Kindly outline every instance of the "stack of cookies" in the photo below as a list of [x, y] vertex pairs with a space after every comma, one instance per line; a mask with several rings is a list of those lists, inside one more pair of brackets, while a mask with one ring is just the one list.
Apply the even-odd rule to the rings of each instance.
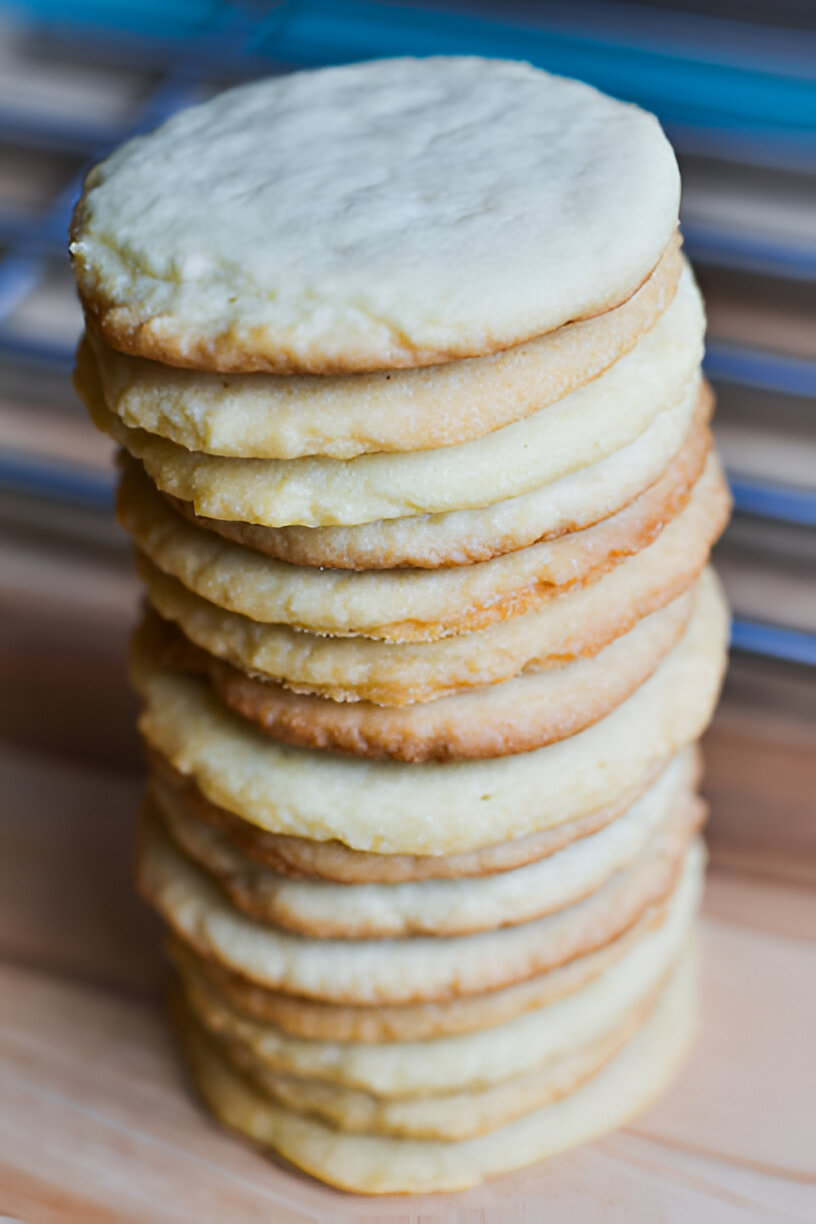
[[693, 927], [703, 872], [697, 741], [715, 705], [726, 654], [727, 614], [707, 557], [727, 518], [729, 498], [708, 430], [712, 399], [700, 375], [704, 312], [677, 238], [678, 174], [671, 150], [652, 116], [522, 64], [472, 59], [391, 60], [268, 80], [233, 90], [132, 141], [90, 173], [74, 220], [72, 250], [87, 320], [76, 383], [96, 423], [123, 448], [119, 517], [132, 538], [148, 602], [131, 661], [150, 773], [137, 866], [140, 889], [166, 922], [176, 981], [173, 1015], [193, 1075], [206, 1101], [221, 1120], [323, 1180], [362, 1193], [452, 1190], [553, 1153], [618, 1125], [651, 1100], [672, 1075], [694, 1029]]

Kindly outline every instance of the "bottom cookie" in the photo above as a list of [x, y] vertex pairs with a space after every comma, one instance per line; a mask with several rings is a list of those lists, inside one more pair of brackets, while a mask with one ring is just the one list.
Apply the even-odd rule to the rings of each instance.
[[189, 1068], [206, 1103], [221, 1121], [314, 1176], [344, 1190], [365, 1194], [429, 1193], [464, 1189], [492, 1176], [527, 1165], [590, 1140], [621, 1125], [646, 1106], [668, 1085], [689, 1045], [695, 1028], [697, 975], [694, 953], [686, 953], [647, 1021], [616, 1055], [573, 1093], [480, 1137], [461, 1141], [418, 1140], [346, 1133], [272, 1102], [225, 1062], [212, 1041], [190, 1020], [182, 1022], [180, 1034]]

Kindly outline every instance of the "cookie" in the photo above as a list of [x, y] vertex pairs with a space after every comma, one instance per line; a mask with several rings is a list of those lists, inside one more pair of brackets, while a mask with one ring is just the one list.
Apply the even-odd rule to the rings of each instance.
[[131, 429], [104, 406], [101, 390], [81, 359], [76, 382], [96, 425], [142, 463], [159, 490], [191, 503], [197, 513], [211, 518], [280, 527], [295, 524], [316, 527], [361, 524], [378, 520], [479, 508], [522, 495], [606, 458], [641, 435], [661, 412], [685, 402], [691, 412], [699, 395], [704, 319], [701, 299], [689, 271], [684, 273], [673, 302], [654, 328], [627, 354], [597, 378], [538, 412], [481, 438], [453, 446], [409, 452], [365, 455], [347, 461], [313, 456], [294, 460], [227, 458], [195, 452], [140, 429]]
[[321, 1180], [351, 1192], [371, 1194], [422, 1193], [462, 1190], [492, 1176], [530, 1164], [596, 1137], [619, 1126], [650, 1104], [673, 1078], [695, 1032], [697, 1011], [696, 968], [693, 958], [684, 959], [646, 1022], [598, 1074], [556, 1104], [545, 1106], [483, 1136], [458, 1142], [401, 1139], [344, 1133], [276, 1104], [228, 1066], [216, 1044], [197, 1026], [183, 1028], [181, 1040], [190, 1071], [207, 1105], [225, 1125], [238, 1131]]
[[454, 1093], [418, 1098], [380, 1098], [370, 1093], [270, 1070], [243, 1042], [216, 1042], [220, 1055], [268, 1099], [299, 1114], [315, 1118], [343, 1132], [420, 1139], [457, 1141], [483, 1135], [533, 1110], [557, 1102], [572, 1093], [615, 1055], [644, 1022], [659, 995], [659, 990], [633, 1007], [615, 1027], [576, 1050], [553, 1058], [545, 1066], [484, 1089], [465, 1089]]
[[659, 480], [618, 513], [592, 527], [477, 564], [441, 570], [396, 570], [359, 573], [289, 566], [195, 528], [176, 515], [140, 473], [129, 470], [121, 485], [118, 506], [120, 521], [153, 564], [211, 603], [263, 623], [280, 623], [332, 636], [366, 636], [388, 641], [427, 641], [472, 631], [543, 605], [570, 587], [591, 581], [649, 545], [690, 499], [698, 504], [694, 517], [706, 537], [710, 534], [709, 522], [723, 519], [728, 500], [727, 486], [716, 455], [707, 452], [708, 438], [697, 438], [694, 446], [681, 452]]
[[323, 840], [337, 839], [355, 849], [387, 854], [453, 854], [528, 835], [583, 817], [640, 787], [655, 768], [699, 735], [711, 716], [724, 668], [729, 618], [714, 576], [706, 573], [686, 633], [648, 681], [610, 715], [580, 733], [532, 752], [490, 760], [415, 765], [363, 760], [279, 744], [226, 709], [203, 681], [156, 668], [149, 659], [134, 654], [133, 679], [145, 702], [139, 725], [147, 744], [181, 773], [192, 777], [208, 800], [271, 832]]
[[238, 909], [257, 921], [316, 938], [401, 938], [413, 935], [462, 935], [528, 921], [577, 902], [632, 862], [661, 830], [683, 838], [700, 825], [705, 808], [700, 800], [678, 784], [683, 772], [669, 769], [626, 813], [592, 836], [583, 837], [535, 863], [488, 876], [407, 883], [351, 884], [289, 879], [251, 860], [218, 829], [195, 818], [174, 790], [153, 777], [146, 803], [150, 819], [158, 818], [176, 846], [212, 879]]
[[714, 404], [711, 389], [703, 382], [695, 408], [685, 401], [661, 413], [640, 437], [607, 458], [524, 495], [480, 509], [386, 520], [350, 527], [267, 527], [198, 516], [190, 503], [166, 494], [168, 503], [189, 522], [216, 533], [229, 540], [291, 564], [356, 570], [383, 569], [405, 566], [430, 569], [484, 561], [539, 541], [584, 529], [617, 512], [657, 480], [676, 455], [708, 422]]
[[687, 592], [662, 609], [643, 618], [628, 632], [591, 657], [434, 701], [390, 710], [367, 702], [341, 703], [320, 696], [298, 695], [283, 686], [249, 675], [191, 645], [183, 635], [155, 617], [144, 623], [138, 631], [140, 649], [150, 653], [161, 665], [204, 675], [227, 706], [277, 740], [291, 744], [371, 758], [413, 762], [482, 759], [529, 751], [577, 733], [611, 712], [647, 679], [683, 634], [694, 604], [694, 591]]
[[698, 751], [685, 747], [668, 762], [647, 772], [638, 785], [585, 816], [538, 833], [465, 852], [447, 855], [378, 854], [353, 849], [338, 840], [320, 841], [267, 832], [207, 800], [192, 779], [178, 773], [160, 753], [148, 750], [150, 774], [192, 817], [219, 833], [246, 857], [283, 877], [331, 881], [344, 884], [388, 884], [432, 880], [449, 880], [487, 876], [534, 863], [602, 829], [627, 812], [669, 771], [674, 779], [671, 785], [692, 790], [698, 785], [701, 771]]
[[678, 224], [679, 176], [674, 156], [654, 117], [582, 85], [517, 62], [444, 57], [380, 61], [275, 77], [239, 87], [175, 116], [152, 134], [132, 139], [89, 173], [71, 225], [71, 249], [80, 294], [95, 327], [112, 347], [178, 366], [216, 370], [328, 373], [426, 365], [500, 350], [618, 305], [633, 294], [654, 268]]
[[[327, 1104], [334, 1093], [337, 1106], [345, 1094], [365, 1093], [370, 1101], [348, 1101], [351, 1108], [414, 1105], [414, 1127], [422, 1124], [421, 1106], [427, 1106], [426, 1119], [436, 1107], [446, 1107], [452, 1094], [516, 1085], [520, 1074], [534, 1074], [616, 1032], [631, 1021], [633, 1011], [643, 1018], [687, 944], [700, 891], [699, 860], [696, 847], [669, 902], [663, 923], [646, 932], [617, 961], [582, 985], [515, 1019], [479, 1032], [429, 1038], [421, 1047], [428, 1060], [418, 1059], [416, 1043], [308, 1042], [286, 1036], [274, 1028], [235, 1012], [209, 985], [181, 977], [188, 1007], [224, 1049], [243, 1057], [246, 1068], [266, 1085], [272, 1077], [291, 1077], [306, 1090], [321, 1088]], [[340, 1129], [364, 1129], [364, 1119], [341, 1116]]]
[[544, 1007], [579, 989], [620, 960], [640, 939], [666, 921], [668, 900], [648, 907], [628, 929], [599, 948], [518, 984], [485, 993], [435, 1002], [374, 1006], [330, 1003], [293, 996], [263, 987], [211, 960], [198, 955], [172, 935], [167, 942], [168, 954], [183, 980], [194, 983], [201, 978], [233, 1010], [279, 1028], [283, 1033], [312, 1040], [370, 1043], [423, 1041], [432, 1038], [483, 1030]]
[[658, 833], [638, 858], [586, 898], [566, 908], [522, 924], [467, 935], [389, 939], [327, 939], [299, 936], [248, 918], [233, 907], [198, 868], [175, 848], [157, 821], [143, 819], [137, 864], [137, 880], [140, 891], [179, 939], [197, 952], [266, 988], [301, 997], [337, 1003], [400, 1004], [478, 994], [522, 982], [604, 945], [630, 927], [648, 908], [664, 899], [674, 886], [690, 839], [677, 830]]
[[[628, 301], [596, 317], [565, 326], [526, 343], [489, 356], [411, 370], [337, 376], [219, 375], [170, 367], [115, 351], [91, 331], [82, 343], [91, 348], [104, 404], [128, 426], [167, 438], [189, 450], [224, 456], [290, 459], [317, 454], [345, 460], [367, 453], [426, 449], [455, 444], [484, 435], [531, 414], [595, 378], [631, 349], [662, 315], [674, 296], [682, 267], [679, 235], [674, 235], [651, 275]], [[79, 365], [86, 368], [91, 355], [81, 351]]]
[[248, 1047], [269, 1070], [370, 1093], [382, 1099], [432, 1098], [467, 1089], [483, 1089], [547, 1065], [552, 1058], [573, 1051], [615, 1028], [631, 1009], [649, 997], [671, 970], [689, 937], [701, 891], [702, 857], [696, 844], [689, 853], [668, 904], [664, 922], [641, 936], [616, 962], [582, 986], [540, 1008], [531, 1010], [505, 1023], [475, 1032], [428, 1038], [419, 1050], [414, 1042], [369, 1043], [308, 1041], [292, 1037], [232, 1009], [208, 983], [182, 978], [186, 999], [197, 1019], [216, 1037]]
[[156, 567], [142, 554], [136, 553], [137, 567], [153, 607], [166, 619], [178, 625], [193, 644], [240, 669], [278, 682], [295, 692], [315, 693], [340, 701], [368, 701], [395, 708], [502, 681], [519, 674], [556, 666], [580, 657], [590, 657], [631, 628], [642, 618], [680, 596], [697, 578], [726, 519], [731, 501], [723, 484], [713, 504], [692, 498], [651, 544], [583, 587], [572, 587], [531, 612], [491, 624], [484, 629], [431, 642], [392, 643], [363, 638], [335, 638], [257, 622], [214, 606]]

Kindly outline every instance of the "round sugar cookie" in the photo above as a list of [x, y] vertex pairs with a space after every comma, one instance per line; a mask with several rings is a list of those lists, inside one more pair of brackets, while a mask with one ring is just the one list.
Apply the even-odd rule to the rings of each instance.
[[618, 513], [586, 529], [473, 565], [437, 570], [392, 570], [361, 573], [290, 566], [185, 523], [135, 468], [125, 472], [118, 499], [119, 520], [139, 548], [160, 569], [212, 604], [261, 623], [280, 623], [326, 635], [372, 637], [388, 642], [428, 641], [469, 632], [540, 606], [572, 587], [592, 580], [650, 544], [690, 499], [705, 506], [704, 520], [720, 520], [728, 503], [727, 484], [707, 436], [677, 456], [661, 478]]
[[206, 676], [225, 705], [281, 742], [364, 757], [416, 762], [490, 758], [528, 751], [577, 733], [608, 714], [649, 677], [683, 633], [695, 600], [691, 590], [663, 608], [638, 621], [632, 629], [591, 657], [426, 703], [391, 709], [365, 702], [341, 703], [320, 696], [296, 694], [283, 686], [249, 675], [191, 645], [182, 633], [152, 616], [137, 629], [141, 650], [151, 653], [161, 665]]
[[588, 897], [560, 911], [518, 925], [457, 936], [418, 936], [390, 939], [312, 939], [252, 920], [239, 912], [192, 862], [175, 847], [158, 822], [143, 816], [137, 863], [137, 882], [140, 892], [176, 936], [198, 953], [267, 988], [297, 996], [333, 1002], [371, 1005], [412, 1003], [478, 994], [525, 981], [604, 945], [632, 926], [648, 908], [663, 901], [673, 887], [689, 838], [674, 830], [659, 833], [631, 866], [618, 873]]
[[521, 1116], [565, 1098], [603, 1067], [640, 1028], [655, 1005], [660, 988], [630, 1008], [614, 1027], [579, 1048], [559, 1055], [540, 1068], [484, 1088], [416, 1098], [383, 1098], [360, 1090], [271, 1070], [244, 1042], [219, 1039], [211, 1033], [221, 1056], [269, 1100], [298, 1114], [318, 1119], [342, 1132], [459, 1142], [491, 1131]]
[[526, 922], [570, 905], [593, 892], [615, 873], [631, 864], [660, 831], [675, 831], [681, 838], [700, 825], [705, 810], [702, 801], [678, 786], [678, 771], [670, 769], [624, 814], [603, 829], [529, 865], [481, 878], [357, 885], [288, 879], [250, 860], [220, 831], [196, 819], [172, 789], [153, 778], [146, 805], [152, 818], [158, 818], [174, 844], [220, 887], [238, 909], [259, 921], [316, 938], [391, 938], [415, 935], [457, 935]]
[[699, 736], [712, 714], [724, 669], [728, 629], [728, 614], [715, 577], [708, 571], [700, 583], [695, 608], [684, 636], [645, 683], [610, 715], [578, 734], [531, 752], [483, 761], [412, 764], [364, 760], [280, 744], [229, 711], [201, 680], [165, 671], [134, 651], [131, 676], [145, 703], [138, 724], [148, 746], [194, 782], [210, 801], [269, 831], [322, 840], [337, 839], [356, 849], [381, 853], [450, 854], [496, 844], [578, 819], [632, 792], [662, 762]]
[[519, 673], [546, 669], [580, 657], [589, 657], [633, 627], [639, 619], [678, 597], [696, 579], [725, 523], [730, 505], [727, 488], [721, 484], [716, 500], [692, 498], [650, 545], [584, 586], [572, 587], [533, 610], [489, 625], [482, 630], [429, 642], [393, 643], [366, 638], [337, 638], [257, 622], [217, 607], [192, 592], [137, 551], [136, 564], [151, 604], [163, 618], [179, 626], [193, 644], [243, 670], [281, 683], [294, 692], [315, 693], [340, 701], [369, 701], [382, 706], [399, 707], [506, 680]]
[[71, 251], [81, 296], [95, 327], [113, 347], [178, 366], [216, 370], [326, 373], [424, 365], [496, 351], [616, 306], [636, 291], [658, 262], [677, 225], [680, 180], [674, 156], [654, 117], [578, 83], [511, 61], [442, 57], [386, 60], [281, 76], [238, 87], [172, 118], [153, 133], [130, 140], [89, 173], [71, 227]]
[[80, 356], [77, 383], [95, 424], [143, 464], [150, 478], [161, 491], [191, 503], [196, 513], [212, 518], [278, 527], [296, 524], [315, 527], [361, 524], [378, 520], [478, 508], [524, 494], [607, 457], [640, 436], [662, 411], [686, 402], [691, 412], [698, 399], [705, 322], [701, 298], [689, 271], [685, 271], [669, 310], [632, 350], [594, 380], [530, 416], [483, 437], [453, 446], [392, 454], [370, 454], [347, 460], [313, 457], [290, 460], [226, 458], [195, 452], [140, 429], [131, 429], [105, 407], [98, 384]]
[[393, 568], [399, 566], [426, 568], [471, 564], [522, 548], [545, 538], [552, 538], [588, 527], [617, 512], [657, 479], [676, 455], [709, 422], [714, 398], [708, 385], [703, 383], [695, 406], [685, 400], [659, 414], [643, 434], [608, 457], [530, 492], [481, 509], [385, 520], [351, 527], [269, 527], [197, 516], [190, 503], [165, 494], [170, 505], [189, 522], [256, 551], [293, 564], [357, 570]]
[[488, 876], [540, 861], [561, 849], [606, 827], [636, 804], [667, 770], [672, 771], [681, 790], [694, 791], [699, 783], [701, 771], [699, 750], [687, 746], [667, 763], [648, 771], [639, 784], [583, 817], [533, 834], [469, 851], [446, 855], [377, 854], [353, 849], [338, 840], [320, 841], [268, 832], [207, 800], [192, 780], [179, 774], [159, 752], [148, 750], [150, 774], [192, 817], [215, 831], [248, 858], [278, 874], [293, 879], [321, 880], [345, 884], [393, 884], [430, 880], [449, 880]]
[[367, 1092], [384, 1099], [432, 1098], [465, 1089], [479, 1089], [498, 1084], [546, 1065], [555, 1057], [573, 1051], [615, 1028], [631, 1009], [650, 997], [671, 971], [689, 937], [694, 921], [702, 887], [702, 855], [698, 844], [689, 849], [667, 906], [664, 922], [645, 933], [615, 963], [582, 986], [538, 1009], [484, 1030], [414, 1042], [371, 1043], [303, 1041], [234, 1011], [208, 984], [184, 980], [186, 998], [197, 1019], [215, 1036], [247, 1046], [268, 1069]]
[[630, 928], [601, 947], [518, 984], [480, 994], [434, 1002], [374, 1006], [330, 1003], [302, 998], [265, 988], [213, 961], [197, 954], [172, 935], [167, 942], [167, 950], [182, 980], [194, 984], [201, 980], [233, 1010], [280, 1029], [284, 1034], [314, 1040], [368, 1043], [419, 1041], [490, 1028], [549, 1005], [586, 985], [615, 963], [645, 935], [666, 921], [667, 901], [648, 907]]
[[454, 1142], [347, 1134], [272, 1102], [229, 1066], [216, 1045], [197, 1025], [182, 1027], [180, 1037], [190, 1071], [206, 1104], [225, 1125], [238, 1131], [320, 1180], [348, 1191], [367, 1194], [425, 1193], [463, 1190], [493, 1176], [531, 1164], [585, 1142], [624, 1124], [663, 1091], [674, 1077], [696, 1030], [697, 982], [695, 961], [685, 957], [648, 1019], [617, 1055], [575, 1092], [478, 1138]]
[[91, 330], [82, 343], [93, 351], [79, 356], [82, 370], [93, 357], [104, 403], [127, 427], [144, 429], [194, 451], [226, 456], [289, 459], [318, 454], [346, 460], [367, 453], [424, 449], [455, 444], [493, 431], [550, 404], [594, 378], [630, 350], [655, 323], [674, 297], [682, 265], [679, 235], [671, 240], [653, 272], [627, 302], [596, 317], [572, 324], [490, 356], [401, 371], [333, 376], [220, 375], [174, 368], [115, 351]]
[[144, 899], [156, 910], [176, 936], [197, 952], [265, 987], [293, 995], [334, 1002], [374, 1005], [437, 1000], [482, 993], [526, 980], [604, 945], [635, 923], [645, 910], [663, 900], [673, 887], [690, 839], [678, 829], [659, 831], [633, 863], [617, 873], [586, 898], [562, 910], [515, 926], [455, 936], [418, 936], [388, 939], [329, 939], [304, 937], [248, 918], [233, 907], [203, 873], [174, 846], [158, 822], [143, 817], [137, 862], [137, 882]]

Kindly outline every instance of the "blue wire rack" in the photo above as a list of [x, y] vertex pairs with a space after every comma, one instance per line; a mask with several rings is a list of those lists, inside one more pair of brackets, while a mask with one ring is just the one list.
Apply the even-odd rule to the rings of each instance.
[[[659, 12], [650, 25], [641, 9], [616, 5], [616, 21], [610, 25], [608, 5], [543, 5], [534, 20], [518, 21], [395, 4], [293, 0], [254, 9], [207, 0], [77, 0], [68, 8], [55, 0], [31, 0], [6, 7], [38, 27], [52, 44], [79, 47], [99, 60], [155, 71], [157, 83], [128, 123], [90, 122], [67, 115], [45, 119], [12, 106], [0, 107], [0, 138], [33, 149], [69, 153], [83, 160], [83, 170], [59, 195], [45, 214], [34, 218], [0, 212], [0, 360], [68, 371], [74, 348], [48, 339], [23, 339], [8, 325], [13, 312], [43, 280], [50, 260], [65, 257], [67, 227], [85, 168], [129, 136], [150, 128], [197, 99], [209, 82], [384, 55], [468, 53], [527, 59], [553, 71], [575, 76], [656, 111], [680, 150], [780, 169], [816, 173], [816, 42], [811, 35], [770, 28], [749, 39], [742, 23]], [[816, 252], [786, 241], [756, 243], [729, 231], [686, 226], [686, 250], [700, 261], [816, 282]], [[112, 504], [113, 476], [29, 457], [0, 457], [0, 487], [105, 512]], [[711, 344], [706, 357], [707, 372], [713, 379], [816, 399], [816, 364], [733, 345]], [[731, 483], [738, 511], [816, 526], [816, 494], [734, 478]], [[740, 650], [816, 664], [816, 636], [737, 619], [732, 642]]]

